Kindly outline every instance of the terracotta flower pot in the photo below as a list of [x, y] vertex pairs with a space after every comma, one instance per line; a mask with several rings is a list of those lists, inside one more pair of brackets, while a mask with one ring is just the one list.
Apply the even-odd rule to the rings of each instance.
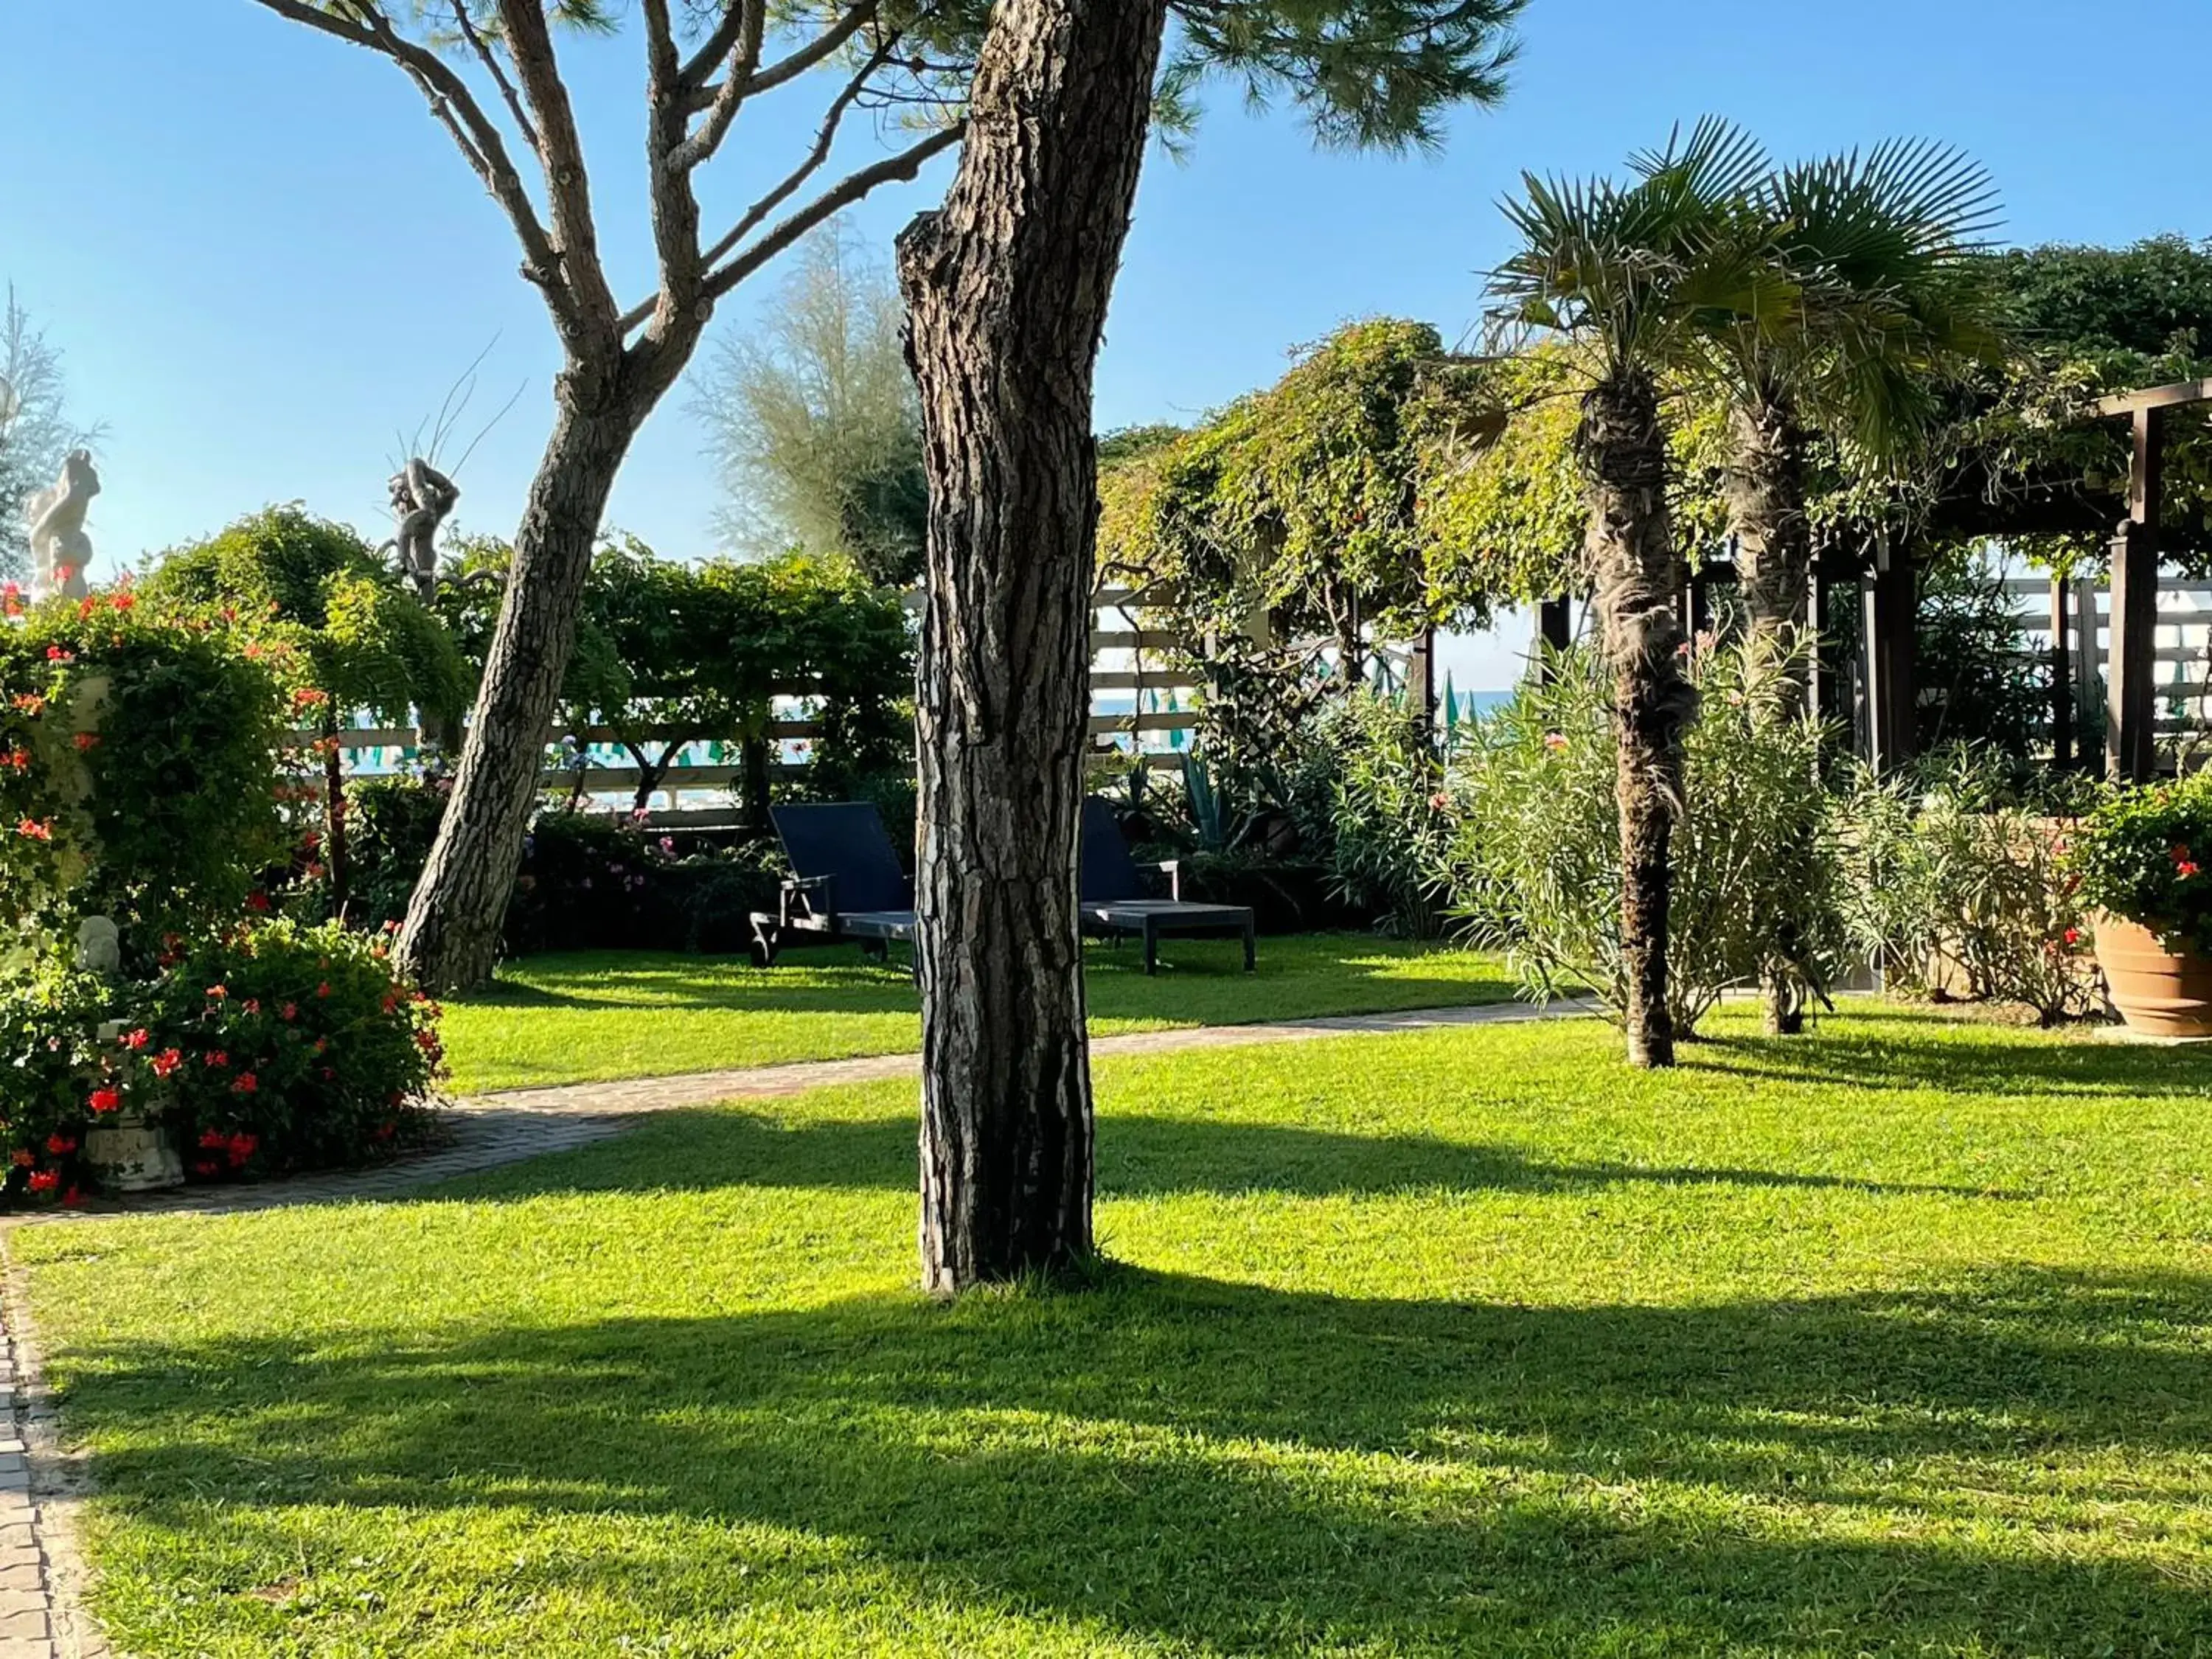
[[2102, 915], [2095, 922], [2096, 956], [2109, 984], [2112, 999], [2129, 1028], [2148, 1036], [2184, 1038], [2212, 1038], [2212, 963], [2178, 941], [2171, 950], [2154, 932], [2138, 924]]

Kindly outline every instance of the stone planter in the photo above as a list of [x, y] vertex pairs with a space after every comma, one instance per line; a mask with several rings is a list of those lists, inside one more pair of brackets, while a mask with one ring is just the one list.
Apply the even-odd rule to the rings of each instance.
[[2130, 1030], [2148, 1036], [2189, 1039], [2212, 1039], [2212, 964], [2184, 945], [2170, 948], [2160, 935], [2139, 924], [2100, 915], [2094, 923], [2096, 954], [2107, 981], [2112, 1002]]
[[133, 1193], [163, 1189], [184, 1185], [185, 1174], [180, 1156], [163, 1125], [137, 1112], [118, 1112], [88, 1128], [84, 1140], [85, 1158], [102, 1186], [112, 1192]]

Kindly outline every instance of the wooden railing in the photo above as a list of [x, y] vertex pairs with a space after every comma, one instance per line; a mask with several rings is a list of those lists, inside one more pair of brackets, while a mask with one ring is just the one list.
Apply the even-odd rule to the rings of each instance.
[[[1195, 687], [1187, 676], [1164, 665], [1178, 648], [1175, 635], [1143, 626], [1140, 593], [1119, 587], [1102, 589], [1094, 598], [1091, 733], [1101, 753], [1122, 749], [1150, 764], [1180, 766], [1188, 734], [1196, 724]], [[705, 739], [688, 746], [704, 757], [678, 756], [654, 791], [668, 799], [669, 809], [656, 817], [685, 816], [684, 798], [726, 793], [744, 775], [736, 739]], [[607, 726], [574, 730], [555, 729], [544, 739], [550, 753], [566, 736], [576, 738], [586, 757], [580, 786], [588, 795], [631, 797], [643, 775], [635, 764], [604, 763], [592, 753], [630, 741], [656, 744], [685, 734], [672, 728], [648, 727], [622, 733]], [[344, 769], [355, 776], [400, 771], [419, 757], [423, 739], [416, 727], [343, 727], [336, 733]], [[793, 716], [774, 720], [766, 735], [778, 746], [769, 763], [772, 774], [787, 778], [803, 774], [805, 762], [784, 757], [783, 744], [811, 744], [823, 735], [818, 720]], [[577, 787], [577, 771], [549, 764], [541, 781], [548, 789]], [[291, 735], [294, 745], [305, 748], [323, 734], [304, 730]], [[790, 700], [804, 703], [809, 693], [795, 685]], [[1102, 698], [1130, 705], [1100, 710]]]

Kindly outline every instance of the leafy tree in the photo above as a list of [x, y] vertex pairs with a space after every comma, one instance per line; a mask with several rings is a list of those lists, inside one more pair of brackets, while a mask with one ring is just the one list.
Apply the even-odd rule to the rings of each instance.
[[31, 496], [53, 482], [70, 451], [97, 443], [100, 429], [78, 428], [68, 415], [61, 354], [33, 325], [11, 284], [0, 318], [0, 577], [21, 579], [30, 568], [25, 507]]
[[342, 757], [336, 738], [345, 718], [362, 709], [386, 722], [403, 723], [417, 713], [433, 727], [456, 720], [470, 690], [471, 672], [451, 635], [407, 583], [352, 531], [290, 507], [279, 507], [239, 521], [209, 540], [169, 550], [152, 564], [143, 589], [148, 603], [161, 609], [225, 621], [253, 633], [291, 665], [295, 710], [318, 725], [333, 904], [342, 915], [347, 902], [349, 876]]
[[885, 269], [869, 264], [834, 224], [814, 235], [758, 330], [724, 338], [693, 402], [723, 476], [725, 532], [765, 551], [798, 545], [817, 553], [848, 555], [880, 584], [903, 586], [918, 574], [927, 512], [918, 405], [901, 343], [902, 316], [896, 287]]
[[[916, 702], [921, 826], [916, 885], [924, 1024], [921, 1249], [924, 1282], [936, 1292], [1066, 1266], [1091, 1252], [1091, 1117], [1073, 876], [1088, 721], [1088, 641], [1096, 515], [1092, 374], [1156, 100], [1164, 88], [1171, 111], [1209, 69], [1230, 70], [1256, 93], [1286, 92], [1327, 142], [1400, 148], [1434, 142], [1444, 107], [1498, 98], [1515, 0], [1002, 0], [991, 9], [968, 90], [969, 131], [945, 206], [908, 227], [897, 248], [929, 467], [930, 509]], [[1163, 40], [1171, 12], [1182, 27], [1159, 80]]]
[[[562, 349], [552, 431], [514, 537], [515, 563], [448, 811], [397, 955], [417, 981], [439, 989], [482, 981], [496, 956], [501, 907], [518, 866], [538, 765], [534, 739], [553, 716], [606, 498], [639, 428], [687, 368], [719, 301], [843, 209], [960, 144], [972, 119], [982, 46], [1038, 20], [976, 0], [640, 0], [634, 15], [606, 0], [257, 0], [277, 16], [386, 59], [416, 89], [510, 222]], [[1495, 36], [1520, 0], [1144, 0], [1117, 73], [1141, 72], [1145, 105], [1185, 125], [1200, 82], [1216, 72], [1240, 78], [1251, 98], [1284, 93], [1334, 143], [1434, 143], [1438, 111], [1460, 97], [1495, 95], [1502, 62]], [[656, 268], [650, 295], [623, 301], [600, 254], [600, 224], [558, 33], [605, 40], [636, 28], [644, 40], [647, 206]], [[703, 228], [700, 179], [732, 140], [748, 102], [817, 72], [824, 94], [816, 139], [718, 234]], [[830, 165], [841, 131], [855, 110], [878, 115], [895, 147], [842, 174]], [[1182, 21], [1176, 45], [1155, 88], [1161, 34], [1170, 9]]]
[[1791, 295], [1748, 226], [1747, 196], [1767, 167], [1759, 146], [1727, 124], [1708, 118], [1662, 149], [1635, 157], [1631, 183], [1549, 181], [1524, 173], [1522, 195], [1505, 206], [1520, 247], [1492, 276], [1502, 317], [1562, 334], [1587, 350], [1589, 380], [1582, 397], [1577, 443], [1589, 501], [1588, 541], [1616, 702], [1622, 885], [1620, 945], [1626, 986], [1624, 1020], [1631, 1062], [1652, 1067], [1673, 1064], [1674, 1033], [1668, 1001], [1668, 843], [1684, 789], [1682, 739], [1697, 705], [1677, 659], [1683, 640], [1675, 610], [1677, 550], [1668, 502], [1668, 441], [1660, 397], [1662, 375], [1696, 357], [1716, 325], [1778, 331], [1790, 325]]

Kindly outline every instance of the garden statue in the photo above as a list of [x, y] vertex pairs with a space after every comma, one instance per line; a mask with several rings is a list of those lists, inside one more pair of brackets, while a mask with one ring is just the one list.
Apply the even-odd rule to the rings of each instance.
[[33, 563], [33, 597], [40, 600], [58, 594], [80, 600], [89, 592], [85, 573], [94, 551], [83, 527], [91, 499], [100, 492], [100, 482], [88, 451], [80, 448], [70, 452], [57, 483], [29, 498], [25, 514]]
[[398, 526], [394, 541], [402, 572], [411, 578], [425, 602], [434, 597], [437, 578], [436, 535], [459, 500], [459, 487], [428, 462], [419, 458], [409, 461], [404, 470], [389, 481], [390, 496]]
[[112, 917], [98, 915], [86, 918], [77, 929], [75, 958], [76, 966], [82, 970], [112, 975], [120, 971], [122, 959], [118, 928]]

